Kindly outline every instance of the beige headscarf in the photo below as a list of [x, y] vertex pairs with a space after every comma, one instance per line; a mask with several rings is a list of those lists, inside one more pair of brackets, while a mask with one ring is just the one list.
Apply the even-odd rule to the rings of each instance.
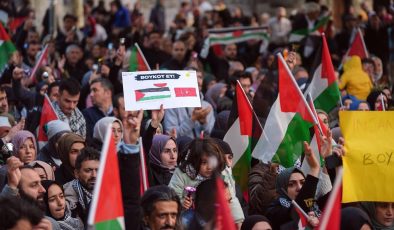
[[44, 171], [47, 177], [47, 180], [55, 180], [55, 177], [53, 169], [50, 165], [45, 162], [37, 160], [29, 163], [28, 165], [32, 166], [34, 168], [42, 168]]

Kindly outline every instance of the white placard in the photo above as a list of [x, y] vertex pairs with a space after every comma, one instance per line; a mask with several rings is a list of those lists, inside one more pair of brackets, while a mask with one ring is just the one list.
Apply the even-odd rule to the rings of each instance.
[[154, 110], [159, 109], [162, 103], [165, 109], [185, 107], [201, 107], [201, 105], [196, 72], [191, 70], [181, 71], [159, 70], [157, 71], [123, 72], [122, 74], [124, 94], [125, 106], [126, 111], [134, 111], [142, 109], [147, 110]]

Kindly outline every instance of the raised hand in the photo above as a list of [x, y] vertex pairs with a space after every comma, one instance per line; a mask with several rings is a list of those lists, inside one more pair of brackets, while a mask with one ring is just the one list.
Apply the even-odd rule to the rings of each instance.
[[[328, 130], [327, 135], [328, 136], [322, 136], [322, 146], [320, 155], [324, 158], [325, 158], [330, 155], [331, 155], [332, 151], [332, 134], [331, 130]], [[321, 134], [316, 134], [319, 135]]]
[[304, 152], [306, 160], [311, 169], [309, 174], [315, 177], [318, 177], [320, 170], [320, 165], [312, 149], [308, 143], [304, 141]]
[[125, 118], [124, 118], [122, 122], [124, 127], [124, 140], [126, 144], [136, 144], [138, 139], [140, 135], [140, 129], [143, 116], [143, 111], [142, 109], [135, 113], [131, 113]]
[[152, 110], [151, 113], [152, 120], [151, 121], [151, 125], [152, 127], [157, 129], [159, 126], [159, 125], [162, 121], [164, 117], [164, 113], [165, 114], [163, 105], [162, 103], [159, 110]]
[[12, 188], [13, 189], [17, 189], [19, 183], [21, 178], [21, 172], [19, 168], [23, 166], [23, 164], [20, 160], [20, 159], [14, 156], [12, 156], [7, 159], [7, 172], [8, 186]]

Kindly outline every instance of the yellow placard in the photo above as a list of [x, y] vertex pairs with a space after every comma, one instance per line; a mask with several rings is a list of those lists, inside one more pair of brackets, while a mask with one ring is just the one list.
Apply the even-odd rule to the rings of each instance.
[[394, 202], [394, 112], [367, 111], [341, 111], [339, 115], [340, 119], [340, 127], [345, 140], [345, 145], [346, 153], [343, 159], [343, 192], [342, 203], [361, 201], [379, 201]]

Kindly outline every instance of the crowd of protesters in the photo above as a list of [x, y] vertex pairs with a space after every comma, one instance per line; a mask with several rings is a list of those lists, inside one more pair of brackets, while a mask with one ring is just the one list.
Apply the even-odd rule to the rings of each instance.
[[[289, 43], [290, 32], [302, 28], [313, 27], [320, 17], [330, 12], [329, 7], [310, 0], [290, 15], [280, 6], [272, 16], [267, 13], [245, 15], [240, 7], [229, 8], [222, 0], [212, 2], [205, 0], [183, 1], [170, 26], [165, 24], [167, 16], [164, 0], [157, 0], [146, 22], [138, 1], [130, 11], [118, 0], [111, 1], [109, 9], [105, 8], [104, 2], [84, 1], [84, 27], [78, 28], [78, 18], [71, 12], [64, 15], [62, 26], [53, 34], [48, 34], [50, 14], [48, 9], [42, 22], [37, 22], [29, 1], [6, 1], [0, 2], [1, 20], [6, 14], [9, 21], [18, 19], [19, 23], [15, 29], [3, 22], [17, 50], [10, 59], [0, 78], [0, 192], [0, 229], [88, 229], [87, 221], [99, 167], [100, 153], [107, 128], [111, 124], [117, 148], [126, 229], [215, 229], [215, 176], [220, 175], [225, 183], [227, 200], [237, 229], [297, 229], [298, 218], [291, 200], [295, 200], [308, 215], [308, 224], [312, 227], [318, 226], [321, 213], [324, 208], [339, 166], [321, 166], [307, 143], [303, 154], [310, 169], [308, 175], [297, 165], [287, 169], [273, 162], [263, 162], [253, 159], [249, 176], [249, 201], [245, 200], [232, 175], [233, 153], [228, 143], [222, 140], [227, 131], [227, 120], [233, 103], [235, 87], [240, 82], [259, 119], [265, 119], [278, 93], [277, 53], [289, 51], [286, 60], [302, 90], [306, 89], [313, 76], [311, 69], [319, 48], [320, 34], [314, 33], [297, 43]], [[392, 86], [394, 82], [394, 5], [389, 3], [373, 7], [362, 2], [360, 12], [349, 6], [341, 17], [342, 29], [335, 28], [332, 20], [327, 23], [325, 33], [342, 95], [342, 102], [329, 114], [319, 110], [319, 115], [331, 131], [327, 138], [329, 147], [322, 156], [327, 157], [334, 155], [339, 158], [344, 154], [343, 141], [338, 125], [338, 110], [390, 110], [394, 105], [392, 99]], [[201, 108], [160, 109], [149, 111], [125, 111], [121, 72], [129, 71], [131, 47], [138, 43], [151, 69], [196, 70], [201, 98]], [[394, 203], [382, 202], [363, 202], [343, 206], [341, 229], [394, 229]], [[200, 55], [210, 28], [265, 26], [270, 36], [270, 42], [256, 40], [211, 47], [207, 55]], [[39, 143], [37, 133], [45, 94], [47, 94], [59, 119], [48, 123], [43, 127], [48, 138], [47, 143]], [[365, 60], [355, 56], [342, 61], [358, 27], [363, 31], [365, 44], [370, 54]], [[144, 194], [140, 194], [140, 136], [145, 150], [150, 187]], [[48, 46], [48, 62], [37, 69], [34, 76], [30, 76], [43, 47]], [[197, 188], [195, 193], [186, 193], [185, 187]], [[44, 29], [40, 31], [34, 26], [41, 23]], [[331, 146], [331, 137], [339, 144]]]

